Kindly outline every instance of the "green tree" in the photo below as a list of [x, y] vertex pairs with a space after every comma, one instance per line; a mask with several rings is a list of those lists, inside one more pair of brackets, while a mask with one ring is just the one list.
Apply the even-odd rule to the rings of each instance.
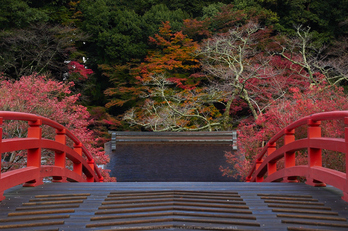
[[244, 25], [251, 21], [255, 22], [263, 26], [272, 25], [278, 21], [276, 14], [268, 10], [262, 8], [258, 5], [248, 5], [245, 8], [241, 7], [237, 7], [232, 4], [212, 4], [202, 9], [204, 13], [201, 19], [186, 19], [184, 22], [183, 32], [195, 40], [200, 41], [218, 33], [225, 32], [236, 27]]
[[[109, 83], [105, 91], [103, 92], [108, 99], [107, 103], [103, 105], [107, 108], [109, 113], [115, 116], [122, 124], [123, 128], [119, 127], [121, 129], [130, 130], [129, 125], [122, 122], [122, 118], [125, 112], [136, 105], [139, 101], [139, 95], [141, 95], [144, 89], [139, 80], [137, 79], [131, 74], [131, 70], [137, 65], [130, 63], [123, 65], [109, 65], [105, 64], [98, 66], [103, 72], [103, 76], [109, 79]], [[132, 129], [140, 129], [139, 127], [135, 128]]]
[[49, 18], [47, 14], [39, 9], [30, 7], [30, 1], [22, 0], [3, 0], [0, 5], [0, 28], [3, 29], [18, 28], [22, 28], [34, 23], [41, 22], [45, 22], [49, 20]]
[[79, 0], [38, 0], [34, 1], [27, 1], [29, 6], [33, 8], [38, 9], [46, 14], [49, 18], [49, 22], [52, 23], [56, 23], [64, 25], [74, 25], [80, 21], [81, 15], [82, 17], [81, 12], [77, 10], [77, 8], [81, 1]]
[[92, 64], [113, 63], [120, 63], [129, 61], [133, 58], [145, 55], [146, 42], [144, 31], [144, 23], [140, 16], [136, 14], [133, 10], [122, 10], [112, 1], [99, 0], [94, 2], [88, 1], [81, 2], [81, 8], [84, 18], [82, 25], [83, 30], [91, 35], [90, 40], [86, 43], [85, 48], [89, 54], [89, 60]]
[[348, 28], [347, 25], [342, 25], [348, 18], [348, 0], [332, 0], [328, 1], [314, 0], [296, 0], [276, 1], [270, 0], [268, 1], [258, 0], [263, 7], [271, 10], [279, 16], [279, 24], [275, 25], [277, 30], [291, 34], [296, 34], [296, 30], [294, 27], [301, 25], [305, 27], [310, 26], [313, 31], [317, 33], [316, 37], [322, 41], [328, 43], [343, 33], [346, 33]]
[[170, 21], [172, 26], [176, 31], [180, 30], [184, 18], [189, 17], [181, 9], [171, 10], [165, 5], [162, 4], [154, 5], [141, 15], [131, 8], [126, 8], [124, 5], [115, 3], [115, 1], [107, 0], [87, 1], [81, 3], [81, 10], [84, 16], [84, 21], [82, 26], [83, 30], [92, 35], [90, 40], [86, 47], [89, 52], [91, 57], [90, 61], [96, 64], [124, 64], [134, 59], [143, 59], [146, 55], [146, 51], [148, 48], [148, 38], [158, 32], [158, 29], [163, 21]]
[[81, 15], [77, 8], [80, 1], [76, 0], [40, 0], [36, 1], [24, 0], [2, 0], [0, 7], [0, 21], [1, 25], [0, 28], [2, 29], [25, 28], [36, 23], [40, 23], [61, 24], [66, 26], [74, 24], [80, 20]]
[[140, 59], [145, 56], [146, 52], [147, 44], [146, 30], [142, 18], [131, 9], [126, 9], [120, 5], [122, 2], [107, 0], [99, 0], [95, 1], [85, 0], [78, 7], [83, 16], [81, 24], [81, 29], [90, 35], [89, 39], [82, 44], [82, 48], [86, 53], [86, 65], [94, 70], [95, 74], [89, 83], [85, 93], [89, 95], [90, 104], [104, 107], [107, 102], [103, 92], [110, 85], [109, 80], [103, 73], [106, 72], [99, 67], [122, 65], [134, 59]]
[[162, 22], [164, 22], [169, 21], [172, 29], [174, 31], [180, 31], [183, 25], [183, 19], [189, 18], [188, 14], [183, 11], [182, 9], [178, 9], [171, 11], [166, 5], [162, 4], [158, 4], [151, 7], [151, 9], [146, 12], [142, 17], [147, 26], [148, 34], [149, 36], [153, 36], [154, 34], [158, 32], [158, 28], [161, 26]]
[[[170, 20], [172, 25], [179, 31], [184, 17], [188, 17], [181, 9], [169, 10], [167, 6], [159, 4], [149, 4], [153, 1], [123, 1], [101, 0], [94, 1], [84, 0], [79, 6], [83, 16], [82, 29], [91, 36], [84, 46], [88, 58], [87, 65], [95, 71], [95, 83], [98, 85], [93, 89], [99, 89], [99, 92], [103, 92], [110, 84], [106, 76], [113, 76], [112, 84], [119, 85], [115, 83], [133, 82], [132, 78], [129, 74], [125, 74], [125, 70], [118, 67], [134, 63], [140, 62], [145, 58], [147, 51], [150, 47], [148, 42], [149, 36], [153, 36], [157, 32], [162, 22]], [[104, 101], [101, 96], [93, 93], [94, 96], [92, 101], [97, 103], [102, 106]], [[121, 100], [129, 97], [127, 96], [120, 96]], [[138, 10], [139, 6], [144, 6], [144, 9]], [[111, 73], [112, 68], [116, 73]], [[128, 4], [134, 3], [132, 6]], [[115, 109], [108, 109], [112, 111]]]
[[158, 4], [159, 3], [167, 5], [170, 10], [181, 9], [187, 13], [193, 18], [201, 17], [203, 8], [211, 4], [221, 2], [226, 4], [231, 2], [232, 1], [224, 0], [210, 0], [206, 1], [194, 0], [189, 1], [183, 0], [158, 0]]

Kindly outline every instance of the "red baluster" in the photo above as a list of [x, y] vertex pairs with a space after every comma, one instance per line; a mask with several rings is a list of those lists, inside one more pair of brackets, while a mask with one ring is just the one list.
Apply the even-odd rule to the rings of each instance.
[[345, 135], [346, 151], [345, 155], [346, 169], [346, 178], [345, 189], [343, 190], [343, 194], [342, 199], [346, 201], [348, 201], [348, 125], [347, 127], [348, 123], [348, 117], [345, 117], [344, 121], [346, 126], [345, 129]]
[[[92, 170], [93, 173], [94, 171], [94, 163], [95, 163], [93, 159], [91, 160], [90, 161], [89, 159], [88, 164]], [[87, 182], [94, 182], [94, 177], [92, 176], [87, 176]]]
[[[2, 149], [2, 129], [3, 119], [4, 118], [0, 117], [0, 171], [1, 169], [1, 165], [2, 157], [1, 159]], [[0, 179], [1, 177], [1, 170], [0, 172]]]
[[[295, 167], [295, 151], [289, 151], [291, 152], [287, 152], [284, 154], [285, 164], [285, 168]], [[286, 130], [285, 132], [284, 141], [284, 145], [290, 144], [291, 142], [295, 141], [295, 135], [294, 137], [295, 130], [293, 129], [291, 130]], [[288, 182], [293, 183], [298, 182], [298, 181], [296, 176], [288, 176], [290, 177], [285, 177], [283, 180], [283, 182]]]
[[[256, 166], [255, 171], [259, 170], [258, 169], [261, 165], [263, 161], [264, 160], [256, 160]], [[256, 176], [256, 182], [263, 182], [263, 178], [264, 180], [263, 176], [259, 177], [261, 176]]]
[[[61, 168], [65, 169], [66, 165], [66, 152], [63, 152], [55, 151], [55, 166], [61, 167]], [[65, 129], [59, 130], [57, 128], [56, 132], [55, 141], [63, 144], [66, 145], [66, 131]], [[66, 182], [66, 177], [62, 176], [54, 176], [53, 178], [53, 182]]]
[[[1, 159], [2, 151], [2, 129], [3, 119], [4, 118], [0, 117], [0, 171], [1, 169], [1, 165], [2, 157]], [[5, 199], [5, 197], [3, 195], [4, 191], [6, 188], [5, 189], [1, 187], [3, 186], [1, 184], [0, 187], [0, 201]], [[0, 172], [0, 180], [1, 178], [1, 170]]]
[[[79, 175], [81, 176], [82, 174], [82, 163], [80, 162], [78, 163], [73, 163], [73, 171]], [[82, 144], [80, 143], [76, 144], [74, 144], [74, 151], [76, 151], [81, 157], [82, 155]]]
[[[40, 168], [41, 166], [41, 146], [42, 130], [41, 126], [43, 122], [39, 119], [35, 121], [29, 121], [28, 123], [29, 125], [27, 138], [35, 138], [39, 140], [39, 144], [37, 148], [32, 149], [28, 149], [27, 154], [27, 167], [36, 167]], [[43, 183], [40, 175], [34, 177], [36, 179], [25, 183], [23, 186], [26, 187], [32, 187], [37, 186]]]
[[[316, 166], [322, 166], [322, 150], [317, 148], [313, 148], [309, 147], [308, 150], [308, 164], [309, 168], [313, 167]], [[308, 121], [308, 132], [309, 146], [310, 144], [310, 139], [312, 138], [321, 137], [321, 128], [320, 126], [321, 122], [319, 121], [314, 121], [310, 119]], [[306, 178], [307, 179], [306, 184], [318, 187], [322, 187], [326, 186], [326, 184], [322, 182], [316, 180], [311, 176], [309, 175], [311, 171], [309, 169], [308, 174]]]
[[[276, 172], [277, 171], [276, 162], [275, 160], [274, 162], [270, 162], [266, 165], [268, 165], [268, 176]], [[267, 155], [270, 156], [276, 149], [276, 143], [268, 143], [267, 151]]]

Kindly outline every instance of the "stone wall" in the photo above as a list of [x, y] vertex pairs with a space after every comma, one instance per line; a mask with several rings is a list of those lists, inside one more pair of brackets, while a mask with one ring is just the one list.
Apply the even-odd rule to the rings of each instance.
[[107, 152], [110, 156], [110, 162], [107, 167], [111, 172], [111, 176], [116, 177], [118, 182], [213, 182], [236, 181], [236, 179], [223, 177], [219, 167], [226, 164], [224, 155], [226, 151], [234, 151], [237, 149], [236, 144], [236, 136], [235, 132], [214, 132], [176, 133], [135, 132], [134, 132], [109, 132], [113, 134], [113, 140], [105, 145]]

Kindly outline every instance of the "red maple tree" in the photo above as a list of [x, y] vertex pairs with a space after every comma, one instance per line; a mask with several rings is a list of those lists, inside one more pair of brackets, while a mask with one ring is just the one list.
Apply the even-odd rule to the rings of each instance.
[[[260, 152], [268, 140], [280, 130], [292, 122], [305, 116], [315, 113], [329, 111], [344, 110], [348, 110], [348, 102], [342, 87], [324, 85], [318, 86], [313, 85], [305, 90], [301, 90], [297, 87], [290, 88], [290, 92], [287, 96], [273, 102], [270, 106], [267, 112], [258, 117], [256, 121], [246, 120], [241, 123], [238, 128], [238, 135], [239, 151], [236, 153], [227, 152], [225, 156], [230, 167], [221, 167], [223, 174], [236, 177], [245, 177], [255, 160], [256, 155]], [[345, 172], [345, 156], [339, 153], [335, 153], [330, 151], [323, 151], [323, 164], [327, 167]], [[321, 126], [323, 136], [341, 138], [344, 136], [344, 125], [342, 121], [324, 121]], [[305, 163], [307, 161], [306, 152], [297, 152], [297, 164]], [[297, 139], [306, 137], [306, 128], [298, 128], [296, 140]]]
[[[2, 100], [0, 102], [0, 110], [5, 111], [14, 111], [31, 113], [43, 116], [53, 120], [63, 125], [79, 138], [92, 154], [95, 160], [98, 165], [104, 165], [108, 163], [109, 159], [105, 154], [102, 148], [96, 145], [98, 140], [93, 131], [89, 130], [88, 126], [94, 122], [90, 119], [90, 115], [86, 107], [77, 104], [79, 95], [72, 94], [70, 89], [74, 83], [65, 83], [50, 79], [44, 76], [31, 75], [22, 77], [17, 81], [0, 78], [0, 96]], [[3, 126], [3, 134], [4, 138], [21, 137], [26, 137], [27, 129], [27, 123], [16, 121], [6, 121]], [[25, 151], [17, 153], [5, 153], [2, 157], [3, 162], [1, 171], [7, 171], [12, 169], [19, 168], [25, 164]], [[43, 156], [42, 162], [51, 163], [54, 161], [54, 155], [47, 150]], [[43, 137], [54, 139], [55, 132], [45, 126], [43, 128]], [[106, 180], [115, 180], [109, 176], [108, 170], [102, 170], [103, 176]]]

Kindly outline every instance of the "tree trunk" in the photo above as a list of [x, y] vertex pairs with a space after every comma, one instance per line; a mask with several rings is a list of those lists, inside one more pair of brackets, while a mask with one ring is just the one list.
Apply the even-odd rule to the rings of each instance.
[[256, 120], [258, 117], [255, 107], [253, 106], [249, 96], [247, 90], [243, 89], [243, 93], [241, 94], [241, 98], [246, 102], [248, 106], [251, 111], [254, 118]]
[[235, 98], [235, 94], [233, 92], [232, 94], [226, 105], [225, 110], [224, 114], [223, 112], [223, 117], [222, 128], [225, 130], [230, 130], [228, 129], [232, 127], [232, 124], [231, 124], [233, 120], [230, 116], [230, 111], [232, 103]]

